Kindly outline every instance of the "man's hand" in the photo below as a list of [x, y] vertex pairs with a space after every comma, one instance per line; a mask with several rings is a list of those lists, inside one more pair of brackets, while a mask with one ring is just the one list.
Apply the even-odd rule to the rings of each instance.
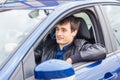
[[69, 57], [66, 61], [71, 64], [72, 64], [72, 59], [70, 58]]

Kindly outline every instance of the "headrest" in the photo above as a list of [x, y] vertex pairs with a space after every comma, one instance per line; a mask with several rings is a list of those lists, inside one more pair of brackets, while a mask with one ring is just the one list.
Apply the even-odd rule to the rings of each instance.
[[79, 18], [80, 22], [80, 24], [78, 32], [76, 36], [77, 39], [82, 39], [80, 38], [89, 39], [91, 38], [89, 30], [86, 23], [83, 18]]

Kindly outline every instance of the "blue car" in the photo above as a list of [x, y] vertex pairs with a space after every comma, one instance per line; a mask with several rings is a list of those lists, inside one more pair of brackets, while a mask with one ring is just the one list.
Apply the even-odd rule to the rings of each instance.
[[55, 0], [33, 0], [35, 1], [29, 0], [4, 0], [0, 1], [0, 80], [35, 80], [34, 75], [35, 77], [34, 70], [38, 62], [37, 56], [41, 56], [35, 54], [36, 52], [35, 50], [47, 39], [54, 39], [54, 27], [56, 23], [65, 17], [72, 15], [79, 18], [82, 18], [83, 20], [82, 22], [83, 24], [80, 35], [91, 43], [100, 43], [104, 45], [107, 50], [107, 55], [106, 59], [100, 61], [88, 62], [81, 62], [73, 64], [74, 70], [75, 70], [76, 80], [120, 80], [120, 12], [120, 0], [110, 0], [106, 1], [100, 0], [101, 1], [95, 0], [97, 1], [89, 0], [73, 0], [69, 1]]

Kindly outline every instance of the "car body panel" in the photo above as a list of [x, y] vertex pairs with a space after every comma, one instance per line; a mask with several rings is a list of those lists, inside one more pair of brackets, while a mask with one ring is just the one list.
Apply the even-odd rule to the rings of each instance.
[[68, 0], [64, 1], [58, 0], [59, 1], [55, 0], [9, 0], [11, 1], [7, 0], [7, 1], [4, 0], [0, 2], [0, 8], [13, 9], [11, 8], [15, 9], [15, 8], [19, 9], [23, 9], [24, 7], [24, 9], [29, 8], [40, 8], [44, 7], [45, 8], [49, 8], [54, 7], [59, 5], [68, 3], [76, 1], [78, 1], [82, 4], [86, 4], [94, 2], [117, 2], [117, 0], [72, 0], [66, 1]]
[[[119, 64], [120, 66], [119, 61], [116, 55], [115, 55], [111, 57], [108, 57], [107, 59], [93, 63], [94, 64], [89, 65], [84, 68], [80, 69], [80, 72], [78, 69], [76, 73], [77, 78], [76, 76], [77, 79], [75, 80], [84, 80], [82, 79], [86, 80], [90, 80], [88, 79], [95, 80], [108, 80], [104, 78], [105, 74], [109, 72], [113, 74], [119, 75], [120, 70], [118, 69], [120, 69]], [[91, 74], [90, 76], [85, 76], [88, 75]], [[119, 76], [115, 77], [118, 78], [118, 77]], [[112, 62], [111, 60], [112, 58]], [[117, 80], [116, 78], [115, 80]]]
[[[75, 1], [77, 2], [74, 2], [55, 7], [56, 6], [55, 5], [51, 7], [51, 6], [48, 8], [46, 9], [53, 9], [55, 8], [55, 11], [48, 16], [33, 32], [25, 41], [16, 51], [11, 57], [7, 63], [3, 66], [2, 67], [0, 71], [0, 80], [7, 80], [11, 77], [13, 72], [15, 71], [17, 67], [22, 66], [24, 65], [22, 63], [24, 58], [29, 52], [29, 50], [35, 46], [33, 46], [39, 38], [40, 41], [45, 35], [55, 24], [58, 21], [64, 16], [70, 12], [70, 8], [71, 10], [74, 9], [76, 7], [82, 8], [87, 7], [98, 4], [100, 3], [98, 1], [93, 3], [94, 2], [84, 2], [84, 1], [80, 3], [80, 1]], [[119, 58], [120, 60], [119, 55], [120, 53], [117, 53], [117, 56], [116, 53], [111, 53], [115, 55], [111, 55], [109, 56], [104, 60], [100, 61], [91, 63], [91, 64], [79, 69], [78, 68], [76, 72], [77, 80], [86, 80], [90, 79], [93, 80], [95, 79], [104, 80], [103, 78], [105, 74], [105, 73], [109, 72], [114, 73], [118, 75], [120, 66]], [[102, 24], [102, 31], [103, 29], [104, 38], [106, 45], [108, 45], [107, 49], [108, 49], [109, 52], [112, 52], [116, 49], [112, 49], [114, 45], [113, 43], [112, 45], [112, 41], [109, 41], [107, 44], [107, 40], [111, 40], [110, 36], [107, 35], [110, 35], [110, 31], [109, 34], [105, 35], [105, 33], [107, 30], [108, 32], [106, 23], [107, 22], [103, 23], [105, 21], [103, 16], [103, 13], [101, 12], [99, 7], [97, 6], [99, 8], [95, 8], [100, 10], [96, 11], [101, 13], [97, 14], [98, 17], [100, 21], [100, 23], [104, 24], [104, 27], [106, 24], [106, 28], [105, 31]], [[40, 6], [35, 7], [31, 6], [27, 7], [15, 7], [17, 8], [11, 7], [3, 7], [3, 4], [0, 8], [9, 9], [18, 9], [16, 8], [23, 9], [34, 9], [32, 8], [43, 9], [47, 7], [38, 7]], [[51, 5], [43, 2], [42, 3], [49, 5]], [[86, 75], [90, 75], [92, 76], [87, 76], [86, 78]], [[109, 1], [105, 2], [103, 3], [107, 3]], [[96, 73], [95, 75], [91, 73]], [[112, 65], [112, 67], [108, 67]], [[110, 3], [112, 4], [112, 2], [109, 2]], [[106, 38], [104, 37], [109, 36]], [[26, 3], [21, 3], [24, 4]], [[103, 19], [104, 21], [102, 21]], [[40, 27], [41, 26], [43, 27]]]

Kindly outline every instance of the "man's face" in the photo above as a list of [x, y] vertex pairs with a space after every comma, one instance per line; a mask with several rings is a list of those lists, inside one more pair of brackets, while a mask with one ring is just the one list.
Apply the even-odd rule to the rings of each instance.
[[56, 40], [59, 45], [63, 45], [64, 46], [71, 43], [73, 41], [75, 34], [76, 36], [77, 30], [73, 31], [71, 31], [71, 28], [70, 23], [68, 23], [61, 25], [57, 25], [56, 28]]

